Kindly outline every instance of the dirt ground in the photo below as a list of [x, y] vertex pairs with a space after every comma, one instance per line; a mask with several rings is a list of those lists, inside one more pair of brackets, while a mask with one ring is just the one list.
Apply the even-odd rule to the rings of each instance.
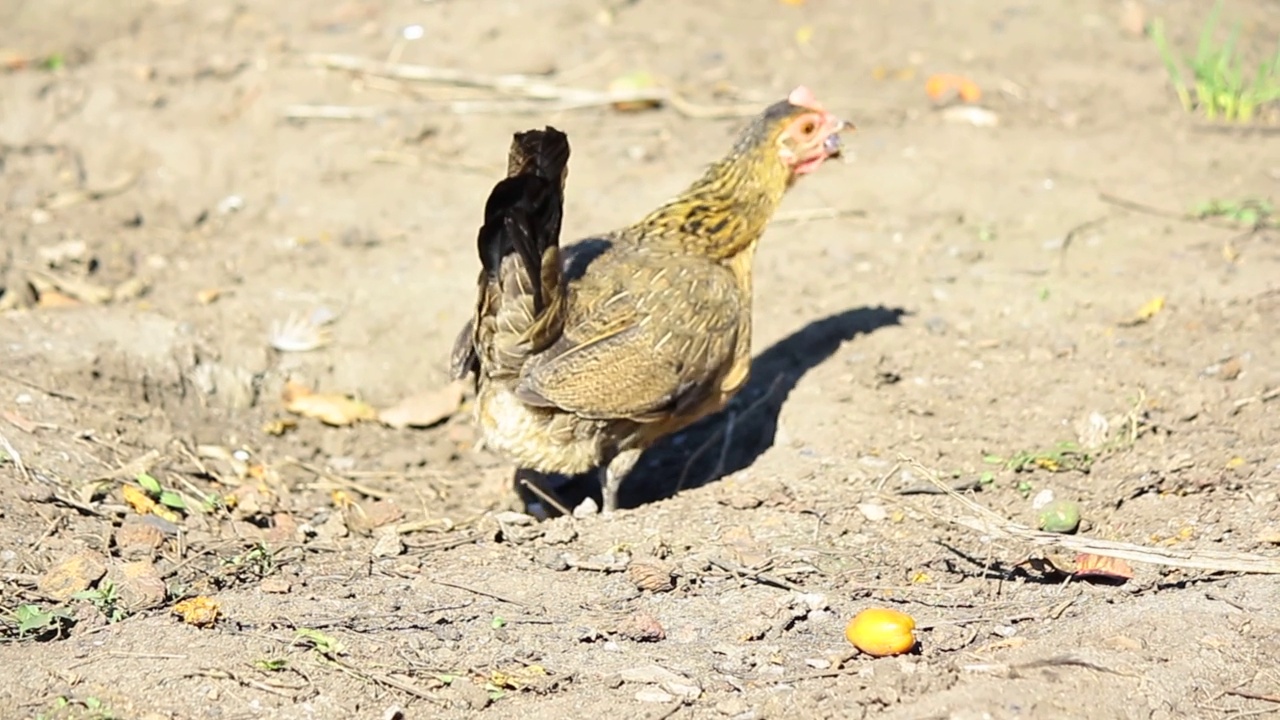
[[[17, 0], [0, 14], [0, 476], [0, 716], [19, 718], [1245, 718], [1280, 712], [1280, 577], [1135, 561], [1128, 582], [1073, 578], [1074, 553], [956, 524], [974, 511], [926, 482], [932, 471], [1008, 521], [1032, 528], [1047, 497], [1080, 503], [1083, 536], [1194, 558], [1211, 551], [1280, 558], [1280, 255], [1277, 231], [1178, 217], [1203, 202], [1280, 196], [1280, 138], [1274, 112], [1253, 132], [1220, 130], [1181, 110], [1142, 20], [1161, 16], [1178, 47], [1193, 48], [1207, 2], [830, 0], [679, 3], [645, 0], [254, 2]], [[513, 132], [550, 122], [573, 142], [565, 235], [575, 237], [625, 224], [677, 191], [725, 148], [742, 119], [657, 110], [446, 107], [440, 100], [495, 101], [493, 90], [367, 77], [309, 64], [313, 52], [489, 73], [544, 74], [551, 85], [600, 89], [624, 74], [646, 70], [699, 107], [764, 106], [801, 82], [858, 126], [846, 163], [832, 163], [797, 185], [757, 256], [753, 380], [731, 408], [648, 452], [614, 516], [531, 521], [512, 489], [509, 466], [477, 446], [466, 408], [428, 428], [334, 427], [283, 410], [286, 379], [383, 407], [447, 385], [448, 350], [475, 297], [475, 228]], [[918, 649], [901, 657], [851, 656], [844, 624], [866, 606], [898, 608], [917, 619]], [[973, 124], [925, 96], [925, 79], [938, 72], [972, 77], [998, 125]], [[273, 321], [330, 313], [332, 342], [312, 352], [278, 352], [267, 345]], [[1232, 0], [1224, 17], [1243, 22], [1242, 42], [1260, 56], [1280, 33], [1280, 4]], [[138, 476], [145, 471], [180, 509], [139, 516]], [[286, 119], [297, 105], [386, 109], [353, 119]], [[180, 600], [219, 604], [212, 627], [173, 613]]]

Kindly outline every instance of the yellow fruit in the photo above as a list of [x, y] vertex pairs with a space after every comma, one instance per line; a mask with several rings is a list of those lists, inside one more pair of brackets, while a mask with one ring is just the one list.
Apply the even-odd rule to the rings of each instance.
[[855, 647], [866, 654], [879, 657], [902, 654], [909, 651], [915, 646], [916, 640], [914, 636], [915, 621], [911, 616], [895, 610], [884, 608], [869, 608], [860, 612], [850, 621], [845, 630], [845, 636]]

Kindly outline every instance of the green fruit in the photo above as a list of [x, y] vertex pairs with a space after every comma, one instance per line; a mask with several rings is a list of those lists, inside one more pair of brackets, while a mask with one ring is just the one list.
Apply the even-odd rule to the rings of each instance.
[[1070, 534], [1076, 531], [1080, 523], [1080, 513], [1079, 506], [1074, 502], [1059, 500], [1047, 504], [1041, 511], [1038, 518], [1039, 529], [1049, 532]]

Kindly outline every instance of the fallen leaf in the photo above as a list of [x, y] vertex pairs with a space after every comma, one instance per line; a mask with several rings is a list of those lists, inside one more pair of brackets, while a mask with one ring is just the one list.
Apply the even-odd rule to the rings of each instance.
[[806, 25], [797, 29], [795, 33], [795, 38], [797, 45], [806, 46], [811, 43], [815, 30], [812, 26]]
[[150, 514], [158, 505], [142, 488], [129, 484], [121, 486], [121, 491], [124, 501], [140, 515]]
[[978, 106], [967, 105], [947, 107], [941, 115], [945, 121], [958, 124], [965, 124], [983, 128], [999, 126], [999, 117], [995, 112]]
[[29, 434], [34, 433], [40, 426], [36, 423], [13, 411], [4, 411], [2, 415], [4, 419], [22, 431]]
[[51, 309], [62, 309], [82, 306], [81, 302], [69, 296], [55, 290], [46, 290], [39, 293], [36, 305], [40, 308]]
[[1134, 317], [1130, 320], [1119, 323], [1122, 325], [1129, 326], [1141, 324], [1146, 322], [1162, 311], [1165, 306], [1166, 300], [1164, 295], [1160, 295], [1153, 298], [1141, 306]]
[[196, 299], [200, 304], [207, 305], [215, 301], [223, 294], [223, 290], [220, 288], [207, 288], [201, 290], [196, 293]]
[[932, 75], [926, 80], [925, 87], [926, 94], [934, 103], [942, 103], [950, 100], [953, 95], [958, 95], [961, 100], [966, 103], [974, 103], [980, 100], [982, 96], [981, 88], [973, 81], [960, 75], [942, 73]]
[[262, 430], [264, 433], [275, 436], [280, 436], [284, 434], [288, 431], [297, 427], [297, 421], [287, 418], [281, 418], [270, 421], [263, 425]]
[[363, 420], [373, 420], [377, 418], [377, 412], [372, 406], [345, 395], [334, 393], [316, 393], [301, 384], [290, 381], [286, 385], [284, 394], [285, 408], [290, 412], [319, 420], [327, 425], [340, 426], [348, 425]]
[[1078, 578], [1094, 577], [1117, 580], [1130, 580], [1133, 576], [1133, 572], [1128, 563], [1121, 559], [1097, 555], [1089, 553], [1080, 553], [1075, 558], [1076, 568], [1073, 574]]
[[438, 389], [409, 396], [391, 407], [381, 410], [378, 414], [378, 420], [384, 424], [397, 429], [408, 427], [429, 427], [446, 419], [456, 412], [460, 406], [465, 392], [465, 382], [456, 381]]
[[217, 620], [220, 610], [220, 605], [216, 600], [203, 596], [198, 596], [180, 602], [174, 605], [171, 612], [180, 616], [185, 623], [198, 627], [205, 627], [212, 626]]
[[493, 670], [486, 681], [496, 688], [518, 690], [535, 683], [541, 678], [547, 676], [547, 671], [540, 665], [532, 664], [515, 668], [511, 670]]
[[[636, 71], [618, 77], [611, 81], [608, 87], [609, 92], [618, 93], [637, 92], [654, 89], [658, 87], [656, 79], [649, 73], [644, 71]], [[646, 100], [632, 100], [615, 102], [612, 106], [615, 110], [624, 111], [637, 111], [660, 107], [660, 101], [652, 99]]]

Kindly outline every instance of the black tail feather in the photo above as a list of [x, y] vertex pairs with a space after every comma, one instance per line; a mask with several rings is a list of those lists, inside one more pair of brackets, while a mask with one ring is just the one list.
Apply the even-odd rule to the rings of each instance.
[[485, 221], [479, 232], [477, 241], [479, 256], [489, 281], [497, 281], [503, 258], [516, 252], [530, 281], [534, 299], [535, 311], [540, 312], [544, 304], [542, 262], [547, 248], [558, 246], [563, 210], [563, 186], [569, 153], [567, 137], [559, 131], [549, 127], [542, 131], [534, 130], [516, 134], [509, 157], [510, 176], [495, 185], [485, 206]]

